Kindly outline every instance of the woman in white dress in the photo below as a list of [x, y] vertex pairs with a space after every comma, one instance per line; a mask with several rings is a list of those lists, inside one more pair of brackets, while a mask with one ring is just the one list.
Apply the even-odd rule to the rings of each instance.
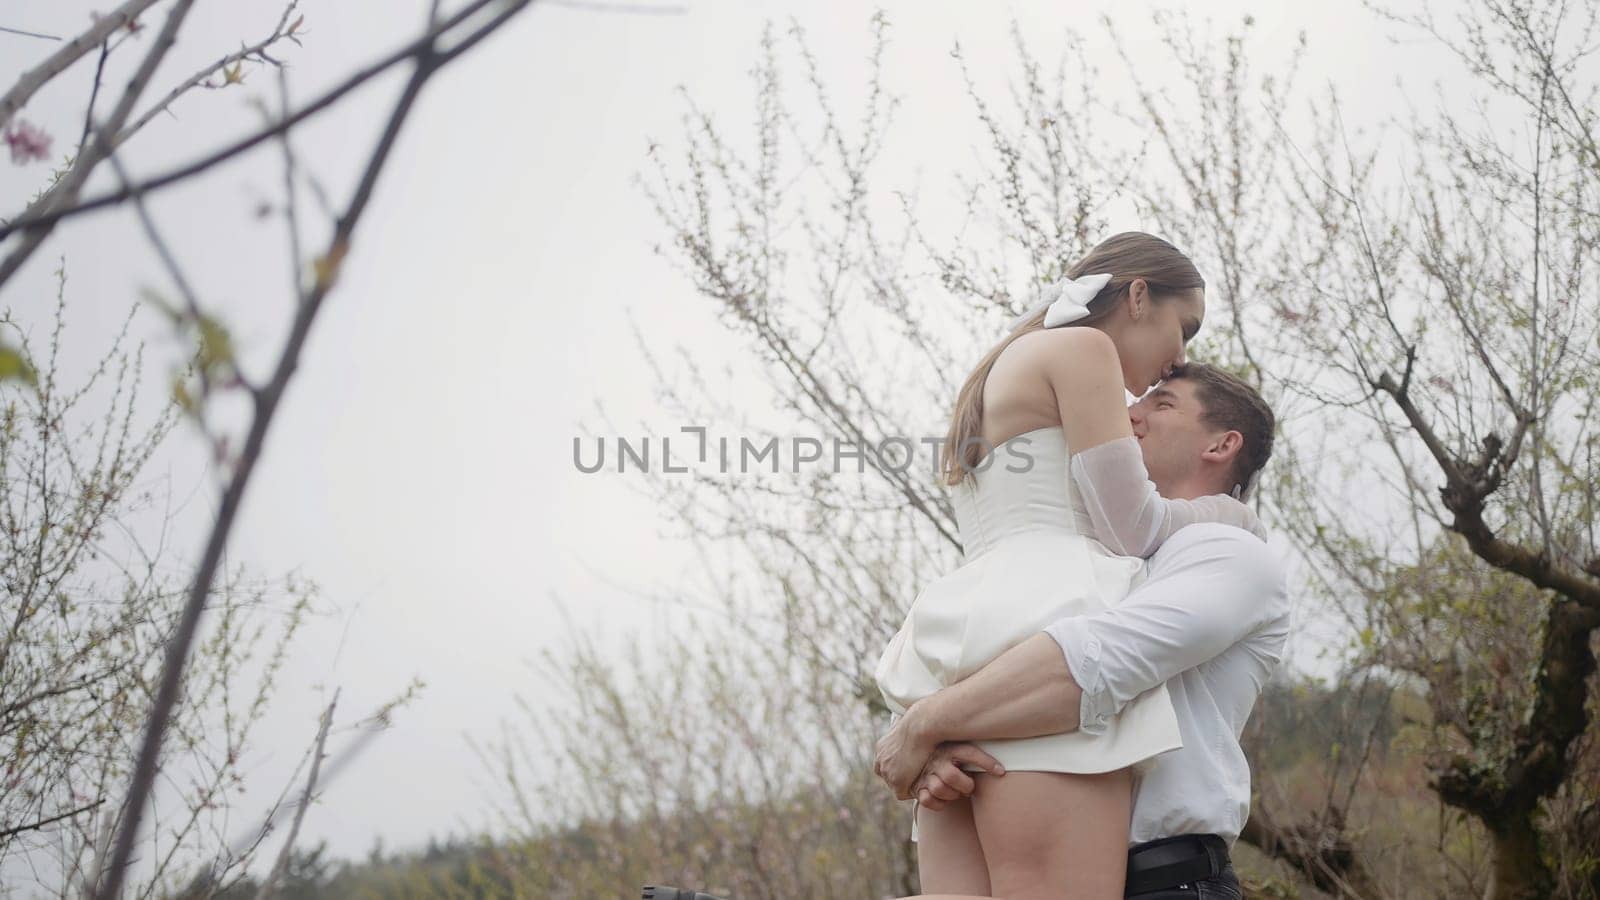
[[[1124, 388], [1138, 397], [1184, 360], [1184, 347], [1202, 325], [1205, 283], [1189, 258], [1161, 238], [1132, 231], [1107, 238], [1070, 269], [982, 360], [961, 387], [941, 464], [952, 497], [963, 546], [963, 565], [924, 587], [875, 669], [878, 686], [895, 713], [963, 678], [1062, 616], [1094, 612], [1119, 602], [1139, 578], [1145, 558], [1179, 526], [1202, 520], [1257, 527], [1249, 507], [1226, 495], [1170, 501], [1156, 495], [1130, 427]], [[1003, 778], [974, 772], [977, 788], [970, 797], [937, 811], [916, 807], [913, 825], [923, 892], [1013, 898], [1122, 897], [1132, 793], [1131, 766], [1182, 745], [1170, 701], [1163, 686], [1138, 697], [1099, 735], [1072, 733], [979, 743], [1005, 768]]]

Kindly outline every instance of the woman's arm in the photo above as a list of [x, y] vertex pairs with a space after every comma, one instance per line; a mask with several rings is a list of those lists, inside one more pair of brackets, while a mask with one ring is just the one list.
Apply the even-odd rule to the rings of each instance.
[[1074, 452], [1133, 435], [1125, 397], [1126, 393], [1119, 356], [1111, 338], [1099, 329], [1084, 327], [1058, 329], [1051, 334], [1051, 343], [1040, 347], [1045, 377], [1054, 396], [1068, 446]]
[[1230, 496], [1215, 494], [1189, 499], [1161, 498], [1149, 477], [1138, 440], [1130, 436], [1071, 453], [1070, 470], [1098, 539], [1115, 553], [1148, 558], [1180, 527], [1205, 522], [1224, 524], [1248, 531], [1265, 541], [1266, 535], [1252, 509]]
[[1114, 343], [1105, 333], [1093, 328], [1063, 328], [1045, 362], [1046, 376], [1055, 395], [1062, 426], [1072, 458], [1071, 474], [1088, 509], [1096, 537], [1115, 553], [1148, 558], [1176, 529], [1200, 522], [1219, 522], [1261, 534], [1254, 512], [1238, 500], [1219, 494], [1190, 500], [1161, 498], [1149, 476], [1129, 419], [1120, 362]]

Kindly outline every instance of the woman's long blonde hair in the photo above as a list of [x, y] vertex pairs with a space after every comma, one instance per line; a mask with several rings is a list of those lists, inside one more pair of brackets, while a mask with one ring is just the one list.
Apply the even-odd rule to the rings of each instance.
[[[1110, 273], [1113, 277], [1088, 304], [1090, 315], [1067, 326], [1092, 326], [1107, 319], [1126, 295], [1131, 281], [1144, 279], [1154, 300], [1161, 300], [1174, 294], [1206, 286], [1205, 282], [1190, 259], [1167, 241], [1143, 232], [1121, 232], [1102, 241], [1067, 271], [1066, 277], [1075, 278], [1089, 274]], [[959, 484], [977, 467], [985, 452], [981, 435], [984, 384], [998, 356], [1019, 336], [1043, 328], [1043, 309], [1019, 325], [986, 354], [965, 381], [959, 393], [943, 448], [940, 472], [949, 486]]]

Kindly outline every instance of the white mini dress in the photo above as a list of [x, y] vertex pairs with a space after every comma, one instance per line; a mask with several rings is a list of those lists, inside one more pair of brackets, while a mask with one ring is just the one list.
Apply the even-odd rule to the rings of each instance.
[[[1062, 428], [1053, 426], [1020, 434], [953, 490], [953, 503], [963, 549], [963, 564], [925, 586], [915, 599], [901, 628], [883, 651], [875, 671], [876, 682], [891, 711], [901, 715], [913, 703], [967, 677], [1009, 649], [1063, 617], [1097, 612], [1120, 602], [1143, 577], [1145, 560], [1113, 553], [1094, 537], [1090, 517], [1069, 472], [1069, 452]], [[1022, 739], [975, 741], [1009, 771], [1101, 773], [1127, 767], [1182, 746], [1177, 719], [1164, 684], [1136, 697], [1097, 735], [1077, 731]]]

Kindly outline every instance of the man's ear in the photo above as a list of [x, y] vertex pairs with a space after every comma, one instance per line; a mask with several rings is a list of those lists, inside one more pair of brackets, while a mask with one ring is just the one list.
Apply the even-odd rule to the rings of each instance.
[[1230, 430], [1213, 439], [1210, 445], [1203, 451], [1202, 456], [1213, 461], [1225, 463], [1230, 461], [1242, 450], [1243, 440], [1242, 434], [1235, 430]]

